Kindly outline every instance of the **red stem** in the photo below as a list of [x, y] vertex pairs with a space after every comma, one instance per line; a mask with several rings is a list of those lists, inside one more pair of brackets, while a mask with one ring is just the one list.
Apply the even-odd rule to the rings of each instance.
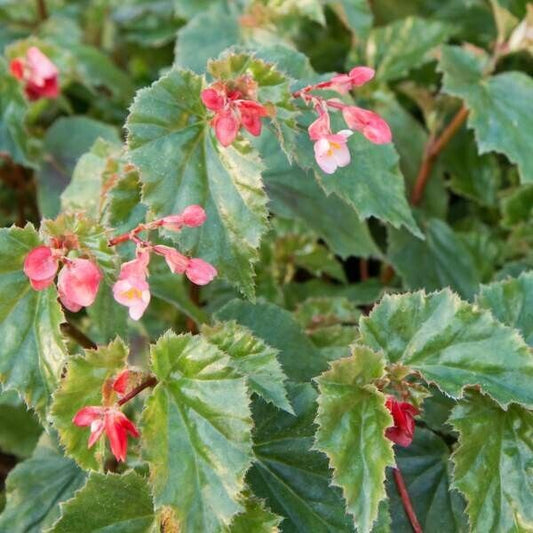
[[406, 513], [413, 529], [414, 533], [424, 533], [417, 518], [408, 493], [403, 476], [399, 468], [397, 467], [393, 469], [393, 473], [397, 488], [402, 501], [403, 506]]
[[159, 381], [153, 375], [145, 381], [133, 389], [126, 395], [117, 402], [118, 406], [122, 406], [136, 396], [145, 389], [151, 387], [155, 387]]

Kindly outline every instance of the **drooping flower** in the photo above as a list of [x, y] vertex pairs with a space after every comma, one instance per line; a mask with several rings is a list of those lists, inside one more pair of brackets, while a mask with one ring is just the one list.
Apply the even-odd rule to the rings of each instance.
[[182, 274], [186, 272], [190, 259], [175, 249], [167, 246], [161, 245], [154, 246], [154, 251], [159, 255], [163, 256], [169, 268], [172, 273]]
[[385, 436], [395, 443], [403, 447], [408, 447], [412, 442], [414, 435], [415, 425], [414, 416], [418, 414], [419, 410], [411, 404], [406, 402], [398, 402], [394, 397], [389, 396], [386, 401], [385, 405], [392, 415], [394, 425], [386, 429]]
[[337, 168], [346, 166], [351, 162], [350, 153], [347, 144], [347, 138], [353, 134], [350, 130], [342, 130], [335, 134], [331, 134], [320, 138], [315, 142], [314, 147], [315, 158], [318, 164], [323, 171], [328, 174], [334, 173]]
[[99, 268], [91, 260], [80, 258], [68, 260], [59, 273], [57, 285], [60, 299], [64, 306], [72, 312], [77, 312], [83, 307], [87, 307], [93, 303], [96, 297], [100, 283], [103, 277]]
[[391, 142], [392, 138], [392, 134], [390, 128], [385, 120], [376, 113], [354, 106], [345, 106], [342, 110], [343, 117], [349, 128], [361, 132], [367, 139], [376, 144], [383, 144]]
[[201, 259], [197, 258], [190, 259], [190, 260], [185, 273], [189, 280], [197, 285], [205, 285], [212, 281], [217, 274], [217, 270], [212, 265]]
[[51, 247], [41, 245], [30, 251], [25, 258], [23, 270], [30, 281], [32, 288], [36, 290], [43, 290], [52, 284], [58, 269], [58, 259]]
[[114, 407], [92, 406], [88, 406], [79, 410], [73, 419], [73, 423], [80, 427], [90, 426], [90, 436], [88, 442], [88, 449], [94, 445], [104, 432], [109, 440], [111, 450], [116, 459], [123, 462], [126, 460], [128, 440], [128, 434], [137, 439], [140, 435], [138, 429], [118, 408]]
[[25, 93], [29, 100], [36, 100], [40, 98], [57, 98], [59, 94], [58, 76], [59, 72], [57, 68], [51, 60], [36, 47], [30, 47], [27, 51], [25, 57], [12, 60], [10, 64], [10, 72], [17, 78], [25, 83]]
[[339, 93], [344, 94], [348, 93], [353, 88], [362, 86], [373, 78], [375, 73], [373, 68], [362, 66], [360, 67], [355, 67], [347, 74], [341, 74], [334, 76], [331, 80], [331, 87], [339, 92]]

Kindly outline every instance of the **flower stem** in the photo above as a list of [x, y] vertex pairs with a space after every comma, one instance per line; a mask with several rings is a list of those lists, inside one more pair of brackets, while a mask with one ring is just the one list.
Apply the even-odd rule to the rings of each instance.
[[424, 533], [417, 518], [411, 501], [407, 490], [403, 476], [399, 467], [395, 467], [397, 468], [393, 468], [393, 473], [396, 485], [405, 511], [413, 529], [414, 533]]
[[48, 17], [48, 13], [46, 4], [45, 0], [36, 0], [37, 7], [37, 11], [39, 18], [41, 22], [46, 20]]
[[151, 376], [142, 383], [133, 389], [126, 395], [120, 399], [117, 403], [120, 407], [126, 403], [136, 396], [145, 389], [150, 387], [154, 387], [159, 382], [155, 376]]
[[80, 330], [75, 326], [69, 322], [65, 322], [60, 325], [61, 332], [65, 335], [68, 336], [76, 342], [82, 347], [88, 349], [97, 349], [97, 345]]

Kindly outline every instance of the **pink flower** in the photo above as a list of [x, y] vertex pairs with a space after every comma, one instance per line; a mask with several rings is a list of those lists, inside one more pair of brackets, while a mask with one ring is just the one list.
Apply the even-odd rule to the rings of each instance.
[[190, 260], [189, 258], [185, 256], [175, 249], [167, 246], [161, 245], [154, 246], [154, 251], [158, 254], [164, 257], [167, 264], [172, 273], [182, 274], [185, 273], [188, 267]]
[[205, 285], [212, 281], [217, 274], [217, 270], [210, 264], [199, 258], [189, 259], [189, 263], [185, 272], [186, 275], [189, 280], [197, 285]]
[[216, 113], [211, 123], [215, 131], [215, 135], [221, 144], [226, 147], [232, 144], [236, 138], [238, 134], [240, 126], [240, 121], [238, 116], [233, 109], [226, 109]]
[[348, 93], [353, 88], [362, 86], [374, 77], [375, 71], [371, 68], [362, 66], [364, 67], [355, 67], [347, 74], [342, 74], [334, 76], [331, 80], [331, 87], [339, 92], [339, 93], [344, 94]]
[[102, 273], [94, 263], [87, 259], [76, 258], [68, 261], [59, 273], [57, 285], [60, 299], [64, 306], [72, 312], [77, 312], [83, 307], [87, 307], [93, 303], [96, 297], [102, 277]]
[[226, 102], [226, 95], [223, 91], [210, 87], [211, 88], [204, 89], [201, 93], [201, 97], [202, 101], [206, 107], [210, 110], [214, 111], [218, 111], [222, 109]]
[[73, 423], [80, 427], [90, 426], [90, 436], [88, 442], [88, 448], [91, 448], [101, 436], [104, 431], [110, 443], [112, 453], [118, 461], [124, 462], [126, 459], [128, 439], [128, 433], [137, 439], [140, 435], [138, 429], [117, 407], [88, 406], [79, 410], [73, 419]]
[[45, 55], [36, 47], [32, 47], [27, 50], [25, 58], [17, 58], [11, 61], [10, 66], [10, 71], [16, 78], [25, 82], [25, 92], [29, 100], [36, 100], [43, 97], [50, 98], [56, 98], [59, 96], [58, 73], [57, 67], [51, 62], [49, 58]]
[[325, 137], [331, 134], [330, 123], [330, 118], [328, 112], [323, 112], [308, 128], [308, 132], [311, 140], [315, 141]]
[[237, 104], [241, 119], [242, 126], [251, 134], [255, 136], [259, 136], [262, 128], [261, 118], [268, 115], [266, 108], [261, 104], [257, 102], [249, 100], [240, 100]]
[[161, 218], [161, 225], [171, 231], [180, 231], [183, 226], [194, 227], [201, 226], [205, 221], [207, 217], [204, 209], [198, 205], [191, 205], [186, 207], [182, 213], [177, 215], [171, 215]]
[[386, 401], [385, 405], [392, 415], [394, 425], [388, 428], [385, 433], [385, 436], [395, 443], [403, 447], [408, 447], [412, 442], [414, 435], [415, 425], [414, 416], [418, 414], [419, 410], [408, 402], [398, 402], [394, 397], [389, 396]]
[[127, 368], [118, 374], [113, 382], [112, 386], [113, 390], [121, 395], [125, 394], [129, 384], [130, 372]]
[[341, 130], [336, 134], [332, 134], [321, 137], [315, 142], [314, 147], [315, 158], [318, 164], [323, 171], [328, 174], [334, 173], [337, 168], [347, 166], [350, 162], [350, 153], [347, 144], [347, 138], [353, 133], [349, 130]]
[[392, 134], [387, 122], [374, 112], [354, 106], [347, 106], [342, 109], [342, 113], [345, 121], [349, 128], [361, 132], [367, 139], [376, 144], [382, 144], [391, 142], [392, 138]]
[[24, 263], [24, 272], [29, 279], [33, 289], [38, 290], [43, 290], [52, 284], [58, 269], [58, 260], [50, 247], [42, 245], [30, 251], [26, 257]]

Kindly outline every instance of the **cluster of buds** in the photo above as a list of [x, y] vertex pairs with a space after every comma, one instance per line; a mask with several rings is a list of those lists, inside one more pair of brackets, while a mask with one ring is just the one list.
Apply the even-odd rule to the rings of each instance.
[[242, 125], [253, 136], [259, 136], [262, 128], [261, 118], [269, 115], [267, 108], [257, 101], [257, 83], [248, 75], [244, 75], [235, 80], [215, 82], [201, 92], [201, 98], [206, 108], [214, 112], [211, 124], [220, 143], [225, 147], [231, 145], [237, 136]]
[[[315, 159], [322, 170], [328, 174], [334, 173], [337, 168], [347, 166], [350, 162], [350, 155], [347, 144], [347, 139], [355, 131], [362, 133], [368, 140], [376, 144], [383, 144], [391, 142], [392, 138], [391, 131], [385, 120], [374, 112], [355, 106], [346, 104], [336, 98], [330, 99], [315, 95], [312, 91], [320, 89], [334, 90], [344, 95], [354, 88], [359, 87], [372, 79], [374, 75], [374, 70], [367, 67], [355, 67], [347, 74], [339, 74], [327, 81], [308, 86], [296, 92], [293, 96], [301, 99], [307, 104], [312, 105], [319, 117], [309, 126], [308, 131], [310, 138], [314, 143]], [[344, 120], [349, 129], [342, 130], [336, 133], [331, 131], [329, 110], [340, 110]]]
[[89, 259], [83, 258], [69, 258], [67, 255], [71, 249], [75, 249], [77, 245], [77, 239], [52, 239], [52, 246], [41, 245], [31, 250], [25, 258], [23, 269], [33, 288], [38, 291], [43, 290], [52, 285], [59, 269], [57, 280], [57, 287], [60, 300], [66, 309], [76, 313], [83, 307], [91, 305], [95, 299], [103, 276], [97, 265]]
[[[128, 441], [128, 434], [137, 439], [140, 435], [138, 429], [133, 422], [128, 419], [120, 409], [121, 405], [128, 399], [125, 397], [130, 379], [130, 370], [123, 370], [115, 379], [112, 384], [112, 391], [122, 397], [120, 401], [111, 405], [88, 406], [84, 407], [77, 412], [72, 421], [76, 425], [80, 427], [90, 427], [90, 434], [88, 442], [88, 448], [91, 448], [100, 438], [104, 433], [109, 441], [112, 453], [119, 462], [126, 460]], [[109, 396], [106, 390], [104, 396]]]
[[403, 447], [408, 447], [412, 442], [414, 436], [415, 426], [414, 416], [419, 415], [419, 410], [411, 404], [406, 402], [398, 402], [393, 396], [388, 396], [385, 405], [390, 412], [393, 418], [393, 426], [386, 429], [385, 436], [395, 443]]
[[152, 251], [164, 258], [172, 273], [185, 274], [189, 280], [197, 285], [207, 285], [217, 274], [216, 268], [199, 258], [190, 258], [182, 254], [176, 249], [162, 245], [155, 245], [138, 237], [139, 232], [162, 227], [172, 231], [180, 231], [184, 226], [197, 227], [203, 224], [206, 219], [205, 211], [200, 206], [191, 205], [178, 215], [171, 215], [154, 221], [148, 224], [142, 224], [129, 233], [111, 240], [109, 245], [114, 245], [130, 240], [136, 243], [136, 258], [122, 265], [118, 279], [113, 287], [113, 296], [117, 302], [129, 308], [129, 316], [134, 320], [139, 320], [144, 313], [150, 301], [150, 290], [148, 282], [148, 267]]
[[13, 76], [20, 80], [24, 83], [24, 88], [27, 98], [32, 101], [42, 98], [57, 98], [60, 92], [58, 81], [58, 69], [51, 60], [36, 47], [33, 46], [28, 49], [25, 56], [13, 59], [10, 64], [10, 70]]

